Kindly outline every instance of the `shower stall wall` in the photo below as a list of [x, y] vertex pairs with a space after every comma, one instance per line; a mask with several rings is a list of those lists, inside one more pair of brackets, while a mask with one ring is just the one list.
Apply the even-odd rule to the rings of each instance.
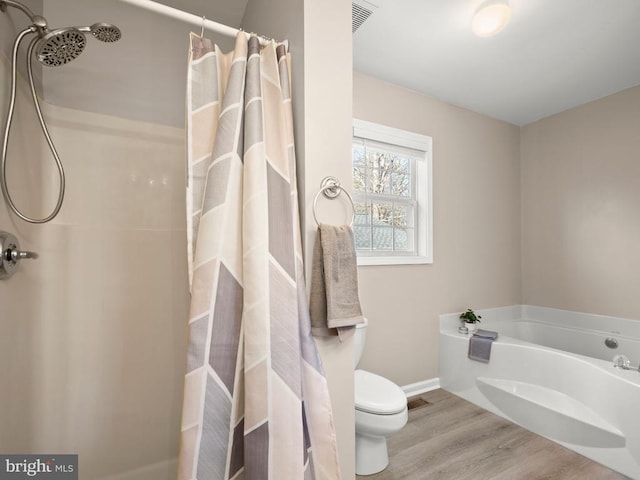
[[[185, 322], [188, 305], [184, 209], [184, 133], [181, 129], [44, 105], [44, 113], [60, 154], [64, 156], [67, 179], [66, 201], [59, 215], [47, 225], [30, 225], [9, 214], [4, 204], [0, 208], [0, 227], [17, 235], [23, 249], [37, 252], [40, 258], [21, 263], [13, 278], [0, 284], [0, 365], [0, 453], [78, 453], [81, 477], [102, 480], [175, 480], [186, 344]], [[19, 85], [18, 106], [11, 137], [9, 178], [17, 205], [35, 216], [50, 209], [57, 194], [57, 178], [45, 143], [39, 140], [39, 127], [34, 112], [19, 105], [28, 105], [28, 87], [22, 79]], [[9, 75], [4, 43], [0, 57], [0, 78]], [[6, 110], [6, 94], [0, 95], [0, 107]]]

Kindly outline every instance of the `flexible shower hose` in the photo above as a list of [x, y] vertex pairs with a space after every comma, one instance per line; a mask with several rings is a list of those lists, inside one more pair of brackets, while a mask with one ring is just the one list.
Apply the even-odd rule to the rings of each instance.
[[34, 38], [29, 45], [27, 53], [27, 67], [30, 89], [35, 109], [44, 135], [56, 163], [59, 177], [59, 193], [57, 203], [51, 214], [41, 219], [32, 218], [22, 213], [15, 205], [8, 190], [6, 172], [8, 143], [15, 105], [16, 97], [17, 69], [17, 55], [20, 43], [26, 35], [37, 32], [37, 27], [33, 25], [20, 32], [13, 44], [11, 73], [10, 98], [3, 138], [0, 171], [0, 184], [3, 196], [13, 213], [26, 222], [37, 224], [46, 223], [56, 217], [62, 206], [65, 190], [65, 174], [62, 164], [46, 126], [40, 107], [35, 88], [32, 65], [33, 49], [39, 37]]

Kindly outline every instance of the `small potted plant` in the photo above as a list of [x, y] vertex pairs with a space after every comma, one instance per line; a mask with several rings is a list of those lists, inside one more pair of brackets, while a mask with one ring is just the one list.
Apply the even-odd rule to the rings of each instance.
[[475, 332], [477, 328], [476, 324], [480, 322], [481, 316], [476, 314], [472, 309], [467, 309], [465, 312], [461, 313], [459, 318], [463, 320], [464, 324], [467, 328], [470, 334], [471, 333]]

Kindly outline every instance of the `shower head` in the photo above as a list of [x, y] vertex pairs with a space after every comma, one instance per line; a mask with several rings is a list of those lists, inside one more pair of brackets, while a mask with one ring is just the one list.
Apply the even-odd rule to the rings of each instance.
[[82, 52], [86, 45], [85, 33], [90, 33], [94, 38], [103, 42], [111, 43], [117, 41], [121, 38], [121, 32], [119, 28], [107, 23], [96, 23], [89, 27], [69, 27], [52, 30], [48, 29], [46, 19], [39, 15], [34, 14], [28, 7], [15, 0], [0, 0], [0, 11], [5, 12], [7, 5], [19, 9], [29, 17], [33, 25], [31, 26], [32, 32], [37, 33], [40, 38], [35, 46], [36, 57], [44, 66], [58, 66], [63, 65], [77, 58]]
[[[89, 27], [89, 33], [96, 39], [103, 42], [110, 43], [115, 42], [121, 39], [121, 32], [119, 28], [114, 25], [106, 23], [97, 23]], [[83, 28], [79, 28], [80, 31], [84, 31]]]
[[86, 46], [86, 40], [85, 33], [90, 33], [95, 39], [109, 43], [117, 41], [121, 38], [121, 33], [118, 27], [105, 23], [97, 23], [89, 27], [68, 27], [46, 32], [43, 37], [39, 40], [36, 49], [36, 55], [38, 60], [45, 66], [58, 66], [63, 65], [73, 60], [79, 56]]
[[39, 62], [46, 66], [58, 66], [63, 65], [77, 58], [82, 52], [86, 45], [86, 39], [84, 33], [73, 27], [68, 27], [49, 31], [37, 42], [36, 49], [36, 56]]

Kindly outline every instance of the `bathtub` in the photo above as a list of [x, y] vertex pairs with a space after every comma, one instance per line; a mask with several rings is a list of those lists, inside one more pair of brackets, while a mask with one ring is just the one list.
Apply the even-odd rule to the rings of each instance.
[[[469, 335], [457, 333], [461, 324], [457, 314], [440, 315], [439, 374], [441, 387], [473, 403], [634, 479], [640, 480], [640, 371], [614, 368], [612, 358], [623, 353], [636, 368], [640, 362], [640, 321], [520, 305], [479, 311], [482, 316], [481, 328], [499, 332], [499, 337], [493, 344], [489, 364], [473, 361], [467, 358]], [[617, 348], [611, 348], [605, 344], [606, 339], [609, 345], [617, 344]]]

